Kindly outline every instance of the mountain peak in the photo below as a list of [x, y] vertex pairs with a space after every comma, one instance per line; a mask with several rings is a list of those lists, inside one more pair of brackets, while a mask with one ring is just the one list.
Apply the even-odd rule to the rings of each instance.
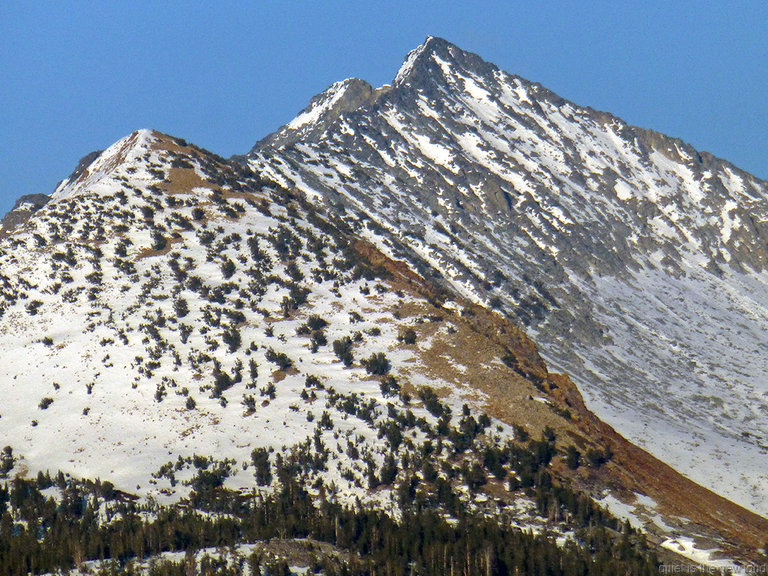
[[[765, 326], [743, 302], [768, 307], [758, 290], [768, 266], [768, 184], [726, 163], [703, 155], [680, 141], [631, 126], [617, 117], [569, 102], [541, 86], [511, 74], [440, 38], [430, 37], [407, 56], [392, 87], [371, 106], [360, 108], [313, 138], [296, 140], [296, 145], [252, 157], [251, 170], [268, 173], [273, 180], [322, 198], [346, 217], [354, 213], [400, 252], [397, 257], [425, 270], [438, 261], [440, 282], [471, 300], [496, 304], [534, 332], [547, 360], [573, 377], [605, 418], [633, 440], [680, 464], [690, 477], [719, 490], [736, 501], [766, 514], [767, 482], [750, 493], [741, 489], [753, 473], [742, 463], [755, 461], [754, 433], [765, 439], [768, 428], [750, 429], [749, 408], [765, 401], [753, 395], [753, 383], [764, 380], [764, 364], [756, 351], [767, 345]], [[649, 393], [702, 416], [696, 430], [717, 424], [719, 431], [697, 446], [685, 437], [647, 433], [665, 414]], [[721, 339], [722, 322], [737, 309], [754, 325], [739, 331], [739, 340]], [[693, 383], [719, 402], [705, 414], [695, 394], [686, 392]], [[610, 374], [621, 374], [625, 385], [618, 396]], [[721, 294], [730, 281], [733, 291], [716, 301], [703, 294]], [[627, 409], [639, 416], [626, 421]], [[692, 375], [691, 365], [704, 368]]]
[[267, 146], [279, 149], [319, 132], [338, 118], [341, 114], [355, 110], [361, 106], [372, 101], [377, 96], [371, 85], [363, 80], [356, 78], [349, 78], [342, 81], [334, 83], [312, 99], [306, 108], [299, 113], [293, 120], [275, 132], [269, 135], [255, 145], [254, 150]]
[[428, 36], [422, 45], [409, 52], [394, 81], [394, 86], [402, 86], [411, 84], [420, 79], [440, 77], [440, 73], [435, 76], [435, 72], [442, 72], [443, 76], [448, 69], [465, 69], [483, 71], [494, 67], [475, 54], [464, 50], [448, 41], [438, 37]]
[[69, 195], [80, 185], [92, 183], [109, 174], [119, 167], [137, 158], [152, 148], [153, 144], [159, 140], [168, 137], [163, 134], [152, 129], [141, 129], [135, 131], [119, 140], [105, 150], [93, 152], [82, 159], [74, 172], [59, 184], [52, 195], [55, 200]]
[[[428, 502], [427, 522], [480, 517], [562, 537], [620, 525], [608, 512], [615, 509], [639, 531], [619, 544], [637, 544], [640, 567], [654, 565], [645, 544], [706, 558], [763, 561], [768, 521], [702, 489], [619, 436], [634, 438], [693, 478], [766, 515], [768, 484], [761, 473], [768, 427], [755, 416], [768, 411], [763, 391], [768, 327], [768, 184], [717, 161], [703, 163], [695, 150], [660, 134], [638, 131], [610, 115], [574, 105], [439, 38], [430, 37], [406, 58], [394, 84], [376, 89], [356, 77], [333, 83], [283, 128], [259, 142], [251, 155], [227, 160], [161, 132], [140, 130], [85, 158], [51, 197], [25, 197], [0, 228], [0, 381], [4, 382], [0, 433], [9, 447], [0, 452], [1, 551], [17, 531], [40, 545], [20, 547], [50, 558], [49, 495], [70, 512], [63, 520], [108, 543], [114, 522], [135, 512], [185, 528], [200, 514], [210, 515], [214, 544], [220, 516], [233, 534], [270, 536], [248, 523], [303, 490], [295, 511], [326, 510], [353, 526], [356, 511], [386, 514], [398, 521]], [[88, 498], [65, 472], [103, 478]], [[59, 467], [61, 475], [17, 482], [10, 479]], [[321, 522], [311, 518], [285, 537], [304, 536]], [[385, 557], [373, 552], [352, 560], [361, 567]], [[0, 554], [0, 567], [33, 565]], [[329, 536], [331, 551], [347, 554], [340, 538]], [[511, 320], [534, 330], [539, 348]], [[27, 513], [28, 502], [40, 502], [41, 519]], [[98, 545], [89, 547], [83, 561], [103, 555]], [[392, 556], [391, 566], [421, 562]], [[77, 541], [81, 530], [51, 543]], [[459, 547], [456, 561], [475, 552]], [[586, 560], [603, 552], [584, 548]], [[707, 552], [692, 547], [703, 538]]]
[[450, 47], [455, 47], [444, 39], [432, 36], [428, 36], [422, 44], [409, 52], [397, 74], [394, 81], [394, 85], [398, 86], [408, 83], [413, 71], [417, 68], [418, 64], [430, 59], [432, 55], [438, 52], [445, 52]]

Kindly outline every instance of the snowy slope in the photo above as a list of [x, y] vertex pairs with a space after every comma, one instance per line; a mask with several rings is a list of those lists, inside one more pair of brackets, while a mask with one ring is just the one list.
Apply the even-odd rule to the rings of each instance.
[[[768, 481], [762, 473], [768, 453], [768, 364], [768, 289], [768, 184], [681, 141], [628, 125], [614, 116], [570, 103], [540, 86], [507, 73], [441, 39], [431, 38], [409, 55], [391, 86], [375, 91], [355, 109], [349, 105], [311, 130], [312, 117], [301, 115], [301, 132], [291, 136], [291, 123], [279, 131], [282, 139], [256, 146], [248, 158], [249, 166], [359, 219], [368, 238], [386, 252], [408, 259], [426, 275], [442, 281], [465, 297], [506, 311], [529, 328], [551, 366], [571, 374], [597, 414], [632, 440], [698, 482], [762, 514], [768, 514]], [[335, 88], [316, 102], [335, 97]]]
[[[3, 368], [2, 434], [32, 469], [60, 469], [81, 477], [106, 477], [123, 489], [160, 497], [150, 477], [167, 462], [201, 453], [248, 463], [253, 448], [292, 446], [312, 436], [315, 426], [306, 419], [321, 403], [308, 404], [299, 397], [308, 374], [314, 373], [343, 394], [349, 386], [381, 395], [376, 381], [365, 381], [365, 370], [345, 370], [326, 345], [315, 355], [308, 348], [309, 337], [295, 335], [307, 313], [284, 316], [282, 302], [290, 290], [266, 275], [288, 280], [286, 270], [269, 244], [269, 231], [286, 230], [286, 209], [272, 202], [269, 189], [252, 188], [247, 194], [225, 187], [219, 206], [212, 200], [220, 175], [210, 170], [210, 159], [190, 154], [166, 138], [141, 130], [113, 145], [94, 161], [77, 182], [64, 183], [55, 193], [51, 203], [14, 236], [0, 263], [8, 296], [18, 290], [18, 301], [6, 300], [0, 330], [5, 361]], [[307, 246], [296, 261], [293, 274], [306, 276], [312, 295], [312, 311], [332, 323], [326, 334], [330, 341], [352, 329], [347, 308], [357, 305], [367, 281], [330, 278], [316, 280], [318, 262]], [[165, 191], [172, 160], [189, 163], [188, 176], [200, 181], [191, 190]], [[392, 293], [369, 296], [373, 318], [354, 327], [357, 332], [392, 316], [386, 309], [399, 301]], [[268, 349], [287, 353], [295, 365], [307, 364], [307, 374], [293, 370], [276, 378], [275, 367], [264, 358]], [[216, 371], [243, 377], [219, 396], [211, 393]], [[227, 216], [229, 207], [245, 206], [245, 199], [268, 202], [265, 208]], [[292, 232], [315, 234], [321, 251], [330, 239], [304, 221], [305, 229], [290, 225]], [[270, 404], [259, 392], [275, 382], [280, 391]], [[385, 330], [379, 341], [385, 350], [396, 338]], [[239, 471], [241, 485], [252, 485], [252, 472]], [[224, 336], [226, 332], [237, 333], [240, 342], [229, 347]], [[257, 399], [254, 413], [241, 403], [247, 395]], [[226, 261], [238, 269], [226, 277], [220, 268]], [[356, 347], [361, 355], [373, 344], [361, 343]], [[45, 397], [53, 401], [43, 410], [37, 406]], [[166, 245], [153, 247], [158, 233]], [[258, 374], [251, 373], [250, 362], [256, 362]]]
[[[404, 471], [430, 450], [439, 417], [418, 398], [423, 385], [438, 391], [456, 426], [463, 421], [463, 404], [484, 412], [487, 396], [472, 380], [517, 382], [519, 398], [530, 397], [536, 388], [498, 360], [505, 348], [490, 344], [466, 353], [481, 361], [468, 375], [467, 359], [445, 353], [469, 332], [455, 301], [439, 308], [395, 278], [382, 278], [354, 254], [351, 237], [289, 192], [211, 154], [165, 135], [142, 129], [117, 142], [57, 189], [49, 203], [0, 244], [0, 387], [0, 436], [18, 458], [13, 473], [34, 475], [39, 471], [63, 471], [75, 477], [107, 479], [121, 490], [164, 504], [190, 496], [193, 477], [208, 466], [226, 471], [226, 487], [247, 492], [271, 488], [278, 479], [258, 480], [253, 450], [266, 449], [272, 467], [278, 459], [299, 461], [316, 492], [319, 478], [327, 492], [345, 503], [366, 502], [397, 513], [392, 480], [383, 481], [386, 457]], [[530, 401], [528, 429], [538, 437], [544, 426], [576, 428], [545, 403]], [[517, 521], [528, 528], [543, 525], [528, 498], [515, 495]], [[505, 443], [515, 438], [511, 424], [495, 419], [483, 442]], [[387, 368], [371, 374], [364, 361], [382, 353]], [[348, 338], [349, 362], [342, 363], [334, 341]], [[488, 498], [476, 498], [468, 506], [487, 506]], [[410, 328], [415, 343], [400, 336]], [[386, 371], [397, 380], [381, 379]]]

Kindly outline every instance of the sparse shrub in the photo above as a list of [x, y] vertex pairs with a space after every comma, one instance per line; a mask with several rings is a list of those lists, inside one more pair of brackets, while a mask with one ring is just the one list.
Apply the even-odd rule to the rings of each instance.
[[287, 227], [281, 224], [273, 234], [269, 238], [281, 259], [286, 260], [297, 257], [303, 247], [302, 240]]
[[193, 331], [192, 326], [185, 324], [179, 324], [179, 328], [180, 338], [182, 343], [187, 343], [189, 337]]
[[610, 449], [600, 450], [592, 448], [587, 451], [586, 456], [588, 462], [591, 467], [595, 468], [599, 468], [611, 460], [613, 456], [613, 454]]
[[51, 397], [46, 397], [41, 400], [39, 404], [39, 408], [42, 410], [46, 410], [54, 401]]
[[365, 366], [367, 373], [374, 375], [386, 375], [390, 370], [391, 366], [389, 361], [384, 353], [379, 352], [373, 354], [368, 358], [361, 361], [361, 363]]
[[403, 343], [409, 345], [415, 344], [417, 340], [417, 335], [414, 329], [409, 328], [398, 335], [398, 340]]
[[260, 389], [260, 395], [267, 397], [271, 400], [274, 400], [276, 396], [276, 388], [274, 383], [270, 382], [264, 387]]
[[165, 249], [167, 245], [167, 240], [161, 232], [157, 231], [153, 231], [152, 236], [152, 250], [159, 251]]
[[239, 330], [235, 326], [231, 326], [224, 330], [222, 337], [223, 341], [227, 344], [230, 353], [235, 352], [241, 345], [241, 336]]
[[54, 261], [67, 263], [70, 266], [75, 266], [77, 261], [72, 246], [68, 246], [66, 253], [58, 252], [52, 253], [51, 257]]
[[286, 267], [285, 273], [293, 280], [296, 282], [299, 282], [304, 279], [304, 275], [299, 269], [295, 261], [290, 261]]
[[214, 372], [214, 385], [212, 393], [212, 398], [220, 398], [224, 391], [232, 387], [234, 383], [231, 376], [227, 372], [217, 368]]
[[284, 296], [281, 302], [281, 309], [283, 313], [286, 317], [290, 316], [291, 311], [297, 308], [294, 300], [289, 296]]
[[317, 330], [312, 333], [310, 340], [310, 348], [313, 353], [318, 351], [319, 347], [327, 344], [327, 338], [325, 334], [322, 330]]
[[424, 404], [425, 408], [433, 415], [439, 418], [444, 412], [449, 413], [449, 411], [440, 401], [433, 389], [427, 386], [421, 386], [418, 391], [418, 395]]
[[227, 258], [221, 265], [221, 271], [225, 279], [228, 279], [232, 277], [236, 271], [236, 265], [231, 259]]
[[5, 446], [0, 454], [0, 477], [6, 477], [8, 473], [13, 469], [15, 463], [15, 459], [13, 455], [13, 451], [11, 446]]
[[316, 387], [322, 389], [323, 387], [321, 380], [317, 376], [313, 375], [307, 375], [305, 382], [305, 387]]
[[322, 329], [328, 326], [328, 322], [324, 319], [318, 315], [314, 314], [309, 316], [307, 320], [306, 324], [309, 328], [309, 329], [313, 331]]
[[504, 467], [504, 465], [508, 460], [508, 456], [505, 451], [496, 446], [488, 446], [483, 453], [483, 466], [493, 474], [497, 479], [502, 480], [506, 479], [507, 471]]
[[523, 426], [518, 424], [514, 424], [513, 427], [515, 433], [515, 437], [518, 441], [522, 442], [526, 442], [530, 437], [529, 433]]
[[573, 470], [578, 469], [580, 465], [581, 461], [581, 455], [574, 445], [569, 445], [566, 451], [565, 459], [568, 467]]
[[337, 357], [343, 362], [345, 366], [351, 366], [354, 360], [352, 352], [352, 339], [348, 336], [343, 337], [345, 338], [335, 340], [333, 343], [333, 350]]
[[29, 315], [33, 316], [36, 315], [43, 304], [43, 302], [39, 300], [33, 300], [26, 305], [26, 309]]
[[334, 427], [333, 421], [328, 411], [324, 411], [321, 416], [321, 418], [319, 422], [319, 426], [325, 429], [330, 430]]
[[502, 355], [500, 359], [505, 365], [514, 370], [517, 370], [519, 367], [519, 363], [516, 357], [511, 352], [507, 351], [504, 355]]
[[382, 393], [385, 397], [397, 396], [400, 392], [400, 386], [397, 381], [394, 377], [390, 375], [385, 378], [381, 379], [380, 384], [380, 389]]
[[382, 484], [387, 485], [393, 484], [397, 476], [398, 468], [394, 456], [391, 454], [387, 454], [383, 463], [380, 474], [380, 480]]
[[352, 312], [351, 312], [349, 316], [350, 318], [350, 323], [357, 323], [363, 321], [363, 318], [358, 312], [354, 311]]
[[98, 271], [94, 271], [85, 277], [88, 282], [95, 285], [101, 285], [103, 278], [102, 273]]
[[244, 395], [242, 401], [243, 405], [246, 409], [247, 414], [252, 414], [256, 409], [256, 399], [251, 395]]
[[265, 357], [267, 361], [275, 363], [281, 370], [285, 370], [292, 366], [293, 362], [284, 352], [276, 352], [274, 349], [270, 348], [265, 352]]
[[183, 318], [189, 313], [189, 309], [187, 301], [183, 297], [178, 297], [174, 302], [174, 309], [176, 313], [178, 318]]
[[272, 479], [270, 458], [269, 453], [266, 448], [257, 448], [252, 451], [251, 457], [255, 470], [255, 478], [258, 485], [263, 486], [270, 484]]
[[475, 491], [487, 483], [487, 479], [485, 473], [478, 463], [475, 463], [470, 466], [466, 464], [463, 466], [461, 471], [464, 482], [471, 491]]
[[115, 255], [121, 258], [125, 258], [127, 255], [127, 250], [128, 244], [125, 240], [121, 240], [115, 247]]

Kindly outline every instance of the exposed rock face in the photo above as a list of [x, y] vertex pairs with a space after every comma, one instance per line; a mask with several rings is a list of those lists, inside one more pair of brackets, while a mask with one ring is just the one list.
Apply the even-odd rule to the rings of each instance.
[[362, 233], [386, 252], [408, 260], [425, 275], [478, 302], [500, 308], [530, 329], [551, 367], [571, 373], [593, 410], [624, 434], [696, 480], [763, 514], [768, 513], [768, 483], [762, 474], [768, 447], [768, 365], [765, 360], [768, 347], [768, 184], [677, 139], [632, 126], [611, 115], [573, 104], [535, 83], [513, 76], [441, 39], [431, 38], [409, 55], [391, 86], [370, 92], [361, 81], [346, 81], [347, 86], [360, 86], [357, 98], [342, 98], [339, 84], [318, 96], [298, 118], [258, 144], [247, 158], [251, 166], [287, 186], [294, 186], [363, 224]]
[[258, 142], [253, 150], [269, 148], [280, 149], [305, 139], [311, 140], [317, 137], [342, 114], [353, 111], [374, 101], [380, 92], [375, 90], [366, 82], [358, 79], [352, 78], [334, 84], [312, 99], [307, 107], [291, 122]]
[[4, 236], [10, 233], [18, 227], [24, 224], [29, 218], [33, 214], [42, 207], [46, 205], [50, 199], [50, 196], [39, 194], [23, 195], [16, 201], [13, 208], [5, 215], [0, 223], [0, 237]]
[[97, 150], [88, 154], [81, 159], [75, 169], [70, 175], [69, 177], [59, 183], [56, 188], [57, 191], [76, 182], [88, 169], [93, 163], [102, 154], [103, 150]]
[[[38, 210], [47, 204], [51, 198], [49, 195], [41, 194], [31, 194], [20, 197], [16, 202], [12, 210], [5, 215], [0, 223], [0, 237], [6, 236], [21, 226]], [[57, 184], [57, 190], [69, 183], [76, 181], [87, 169], [97, 157], [98, 158], [102, 151], [94, 151], [82, 158], [79, 162], [77, 167], [67, 179]]]

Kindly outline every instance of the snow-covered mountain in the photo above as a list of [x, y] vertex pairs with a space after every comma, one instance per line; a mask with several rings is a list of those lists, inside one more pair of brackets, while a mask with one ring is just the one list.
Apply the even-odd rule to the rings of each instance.
[[[150, 533], [153, 521], [193, 527], [201, 545], [234, 545], [229, 556], [270, 546], [246, 536], [256, 512], [290, 491], [290, 505], [304, 506], [295, 489], [318, 509], [342, 504], [356, 523], [372, 510], [396, 520], [429, 511], [454, 528], [462, 519], [493, 518], [502, 526], [557, 536], [544, 545], [584, 562], [609, 559], [614, 572], [657, 569], [647, 548], [719, 567], [760, 560], [768, 521], [679, 475], [677, 470], [754, 511], [765, 513], [759, 468], [765, 428], [757, 417], [766, 406], [760, 388], [765, 248], [762, 244], [766, 183], [664, 136], [627, 126], [609, 115], [577, 107], [440, 39], [432, 38], [409, 55], [393, 84], [376, 89], [356, 78], [334, 84], [289, 124], [260, 141], [248, 156], [227, 160], [172, 136], [142, 129], [85, 158], [51, 195], [22, 198], [0, 228], [0, 436], [0, 565], [21, 574], [113, 558], [141, 560], [137, 547], [109, 556], [101, 545], [71, 548], [79, 532], [108, 540], [115, 524], [133, 518], [127, 529]], [[341, 548], [326, 554], [332, 566], [377, 562], [355, 549], [337, 524], [323, 539]], [[602, 418], [673, 467], [634, 446], [586, 408], [579, 389]], [[186, 546], [150, 540], [149, 549], [176, 557]], [[489, 573], [492, 555], [485, 548], [469, 573]], [[293, 526], [298, 548], [314, 548], [300, 522]], [[30, 565], [37, 544], [47, 564]]]
[[[5, 447], [0, 455], [0, 540], [25, 529], [33, 517], [45, 536], [55, 539], [56, 532], [21, 504], [32, 492], [7, 479], [37, 479], [36, 487], [63, 509], [78, 490], [98, 490], [73, 498], [93, 506], [104, 527], [126, 514], [124, 500], [105, 497], [99, 479], [139, 502], [150, 519], [177, 505], [208, 513], [229, 510], [221, 502], [259, 501], [282, 488], [286, 473], [313, 497], [361, 509], [366, 506], [398, 517], [406, 506], [439, 508], [448, 496], [449, 512], [492, 514], [520, 528], [553, 530], [564, 538], [576, 527], [568, 515], [543, 511], [532, 490], [547, 469], [570, 489], [632, 511], [636, 484], [615, 488], [606, 469], [622, 470], [619, 447], [615, 463], [587, 466], [587, 452], [601, 458], [612, 452], [612, 436], [588, 431], [589, 418], [576, 418], [579, 405], [556, 393], [534, 343], [502, 316], [437, 290], [403, 263], [389, 259], [339, 221], [298, 195], [241, 166], [167, 135], [141, 129], [88, 160], [39, 207], [3, 238], [0, 245], [0, 436]], [[660, 520], [658, 502], [646, 496], [630, 518], [639, 528], [647, 521], [657, 545], [674, 536]], [[717, 546], [737, 555], [751, 548], [705, 526], [685, 534], [717, 537]], [[569, 445], [582, 454], [581, 479], [569, 480], [563, 454]], [[0, 568], [14, 565], [0, 545]]]
[[431, 38], [410, 54], [391, 85], [374, 90], [357, 79], [333, 85], [292, 122], [258, 143], [246, 159], [251, 167], [290, 187], [295, 187], [363, 224], [360, 233], [386, 252], [413, 263], [424, 274], [472, 300], [503, 310], [528, 328], [551, 367], [570, 373], [595, 412], [626, 436], [698, 482], [762, 514], [768, 514], [768, 481], [763, 473], [768, 459], [768, 252], [768, 183], [677, 139], [628, 125], [615, 116], [571, 103], [539, 85], [507, 73], [441, 39]]
[[[230, 486], [245, 489], [253, 486], [253, 450], [288, 451], [308, 440], [333, 446], [332, 461], [352, 443], [374, 465], [384, 458], [376, 430], [400, 387], [394, 382], [385, 391], [361, 362], [378, 352], [386, 356], [381, 372], [396, 374], [414, 390], [425, 383], [454, 394], [453, 411], [460, 415], [463, 396], [482, 398], [482, 391], [453, 381], [465, 366], [439, 358], [422, 362], [418, 351], [460, 336], [460, 329], [435, 316], [434, 306], [406, 286], [380, 279], [359, 260], [347, 236], [278, 187], [261, 182], [255, 174], [173, 138], [143, 129], [121, 140], [92, 160], [78, 175], [61, 183], [48, 203], [9, 238], [0, 257], [3, 286], [0, 323], [3, 394], [0, 416], [2, 436], [30, 472], [62, 470], [79, 477], [108, 479], [123, 490], [171, 503], [190, 492], [179, 469], [167, 476], [164, 465], [197, 455], [233, 461]], [[326, 481], [335, 485], [344, 499], [365, 498], [369, 471], [354, 460], [325, 468]], [[414, 341], [406, 344], [397, 336], [411, 328]], [[354, 417], [363, 398], [366, 420]], [[333, 342], [345, 342], [344, 363]]]

